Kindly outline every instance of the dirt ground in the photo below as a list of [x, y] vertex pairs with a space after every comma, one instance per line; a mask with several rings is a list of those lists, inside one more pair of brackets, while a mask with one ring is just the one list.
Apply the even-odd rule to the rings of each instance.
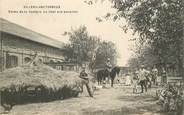
[[60, 100], [52, 102], [42, 103], [37, 103], [22, 105], [18, 105], [14, 106], [12, 110], [7, 114], [5, 115], [168, 115], [168, 112], [167, 114], [162, 112], [159, 105], [156, 104], [156, 99], [154, 98], [156, 89], [157, 88], [149, 89], [147, 93], [142, 94], [138, 93], [133, 95], [131, 86], [123, 86], [115, 85], [114, 89], [109, 86], [106, 88], [95, 91], [94, 98], [89, 97], [86, 91], [77, 98], [73, 98], [65, 100]]

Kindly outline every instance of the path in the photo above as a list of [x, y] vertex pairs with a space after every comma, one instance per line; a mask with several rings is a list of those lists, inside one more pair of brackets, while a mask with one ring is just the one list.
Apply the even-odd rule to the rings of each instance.
[[155, 95], [155, 90], [153, 89], [150, 91], [144, 94], [132, 94], [132, 90], [131, 87], [125, 86], [121, 86], [123, 87], [109, 88], [105, 89], [101, 89], [95, 92], [94, 98], [91, 98], [86, 95], [79, 96], [78, 98], [74, 98], [66, 100], [61, 100], [52, 102], [44, 103], [38, 103], [23, 105], [18, 105], [13, 108], [8, 115], [165, 115], [164, 113], [160, 113], [160, 107], [156, 104], [156, 100], [153, 96]]

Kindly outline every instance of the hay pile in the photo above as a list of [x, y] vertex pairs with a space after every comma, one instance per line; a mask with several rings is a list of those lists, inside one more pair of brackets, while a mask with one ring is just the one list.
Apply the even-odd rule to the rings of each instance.
[[35, 66], [23, 65], [25, 66], [22, 66], [10, 69], [3, 71], [0, 75], [0, 91], [1, 91], [7, 88], [13, 88], [13, 86], [16, 90], [17, 91], [21, 88], [27, 86], [39, 86], [41, 85], [48, 89], [52, 89], [54, 91], [58, 90], [63, 87], [65, 86], [68, 87], [74, 87], [82, 82], [82, 80], [78, 77], [79, 75], [78, 73], [69, 71], [58, 71], [50, 67], [45, 65]]
[[0, 74], [0, 88], [2, 103], [15, 104], [24, 103], [24, 101], [29, 102], [36, 101], [49, 101], [59, 99], [63, 99], [71, 97], [77, 97], [80, 91], [80, 86], [82, 85], [84, 81], [80, 78], [79, 77], [79, 73], [75, 72], [67, 71], [59, 71], [52, 68], [48, 66], [42, 64], [42, 65], [33, 66], [27, 65], [22, 66], [6, 70], [1, 73]]

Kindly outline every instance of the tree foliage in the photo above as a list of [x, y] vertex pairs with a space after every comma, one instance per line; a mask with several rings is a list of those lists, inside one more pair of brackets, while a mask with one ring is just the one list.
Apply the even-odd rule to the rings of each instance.
[[[182, 76], [184, 55], [183, 52], [184, 52], [183, 48], [184, 44], [184, 34], [183, 36], [184, 30], [184, 15], [184, 5], [183, 0], [112, 0], [113, 4], [114, 2], [114, 7], [118, 9], [118, 11], [117, 15], [126, 19], [128, 23], [128, 28], [131, 28], [134, 32], [135, 33], [139, 35], [138, 39], [143, 47], [140, 55], [143, 57], [139, 59], [145, 60], [143, 61], [145, 62], [147, 60], [146, 64], [149, 64], [151, 60], [153, 65], [156, 63], [164, 67], [167, 65], [171, 66], [175, 66], [175, 67]], [[148, 44], [149, 47], [144, 47], [143, 43], [144, 44]], [[154, 57], [154, 61], [149, 57]]]
[[112, 42], [102, 41], [104, 42], [101, 42], [97, 52], [96, 61], [96, 66], [102, 67], [101, 66], [103, 67], [107, 60], [107, 58], [110, 58], [112, 64], [115, 65], [117, 62], [118, 53], [117, 53], [115, 44]]
[[[137, 39], [140, 43], [136, 52], [138, 56], [131, 59], [134, 63], [136, 60], [139, 64], [143, 64], [152, 65], [156, 64], [165, 68], [169, 66], [173, 67], [178, 71], [179, 75], [184, 77], [184, 35], [184, 0], [108, 0], [113, 3], [114, 7], [118, 10], [116, 14], [112, 14], [108, 13], [105, 17], [106, 18], [112, 17], [113, 21], [124, 18], [128, 22], [128, 26], [123, 26], [122, 29], [126, 32], [129, 28], [133, 30], [135, 34], [139, 36]], [[97, 1], [95, 0], [90, 0], [91, 5]], [[97, 22], [101, 22], [103, 20], [100, 18], [98, 18]], [[101, 0], [99, 1], [105, 1]]]
[[84, 26], [80, 26], [79, 28], [72, 30], [71, 31], [66, 33], [69, 37], [69, 44], [66, 44], [65, 49], [66, 49], [64, 54], [66, 58], [67, 61], [74, 62], [79, 63], [77, 64], [89, 63], [91, 62], [93, 57], [95, 56], [95, 59], [93, 63], [95, 64], [94, 67], [99, 67], [97, 66], [103, 67], [100, 65], [104, 64], [107, 59], [108, 58], [106, 57], [111, 58], [112, 63], [115, 64], [117, 59], [117, 53], [116, 49], [115, 44], [111, 42], [103, 41], [98, 37], [89, 35], [86, 27]]

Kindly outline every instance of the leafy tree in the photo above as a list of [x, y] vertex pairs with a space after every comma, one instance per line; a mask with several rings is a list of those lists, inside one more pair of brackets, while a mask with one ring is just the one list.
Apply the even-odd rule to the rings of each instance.
[[108, 57], [109, 59], [110, 57], [110, 60], [112, 64], [112, 65], [116, 65], [117, 61], [118, 53], [117, 53], [115, 44], [112, 42], [110, 42], [104, 41], [100, 43], [100, 47], [98, 49], [96, 59], [96, 66], [103, 67], [104, 67]]
[[69, 39], [70, 43], [65, 46], [65, 55], [67, 58], [67, 60], [71, 60], [76, 62], [80, 64], [83, 62], [88, 61], [89, 61], [90, 57], [89, 52], [93, 50], [91, 49], [94, 49], [98, 43], [96, 42], [98, 42], [98, 38], [93, 36], [89, 36], [88, 31], [87, 33], [87, 28], [84, 26], [83, 26], [79, 27], [79, 28], [75, 30], [71, 30], [71, 32], [67, 32], [67, 34], [69, 37]]
[[85, 26], [81, 26], [77, 29], [73, 30], [70, 31], [72, 32], [66, 32], [65, 34], [69, 36], [69, 39], [70, 43], [68, 44], [66, 44], [65, 49], [64, 56], [65, 56], [67, 61], [74, 62], [78, 63], [80, 65], [84, 63], [89, 63], [90, 69], [94, 69], [94, 67], [98, 67], [101, 64], [105, 63], [105, 62], [107, 59], [107, 57], [111, 58], [113, 64], [115, 64], [117, 59], [117, 53], [116, 49], [115, 44], [111, 42], [101, 41], [101, 39], [95, 36], [92, 36], [88, 34], [87, 29]]
[[[115, 14], [117, 15], [111, 15], [114, 17], [113, 20], [117, 20], [123, 18], [125, 18], [128, 23], [128, 27], [127, 26], [123, 27], [126, 33], [127, 28], [129, 28], [133, 30], [133, 32], [140, 36], [137, 38], [140, 42], [140, 43], [149, 45], [149, 50], [145, 50], [145, 48], [141, 48], [143, 49], [142, 54], [140, 54], [143, 58], [141, 59], [148, 59], [148, 60], [147, 64], [151, 59], [145, 56], [151, 56], [156, 58], [156, 60], [157, 64], [162, 65], [160, 66], [166, 67], [167, 65], [172, 66], [174, 65], [176, 70], [178, 71], [179, 75], [184, 77], [183, 69], [184, 59], [184, 53], [183, 55], [184, 49], [184, 37], [183, 33], [184, 29], [184, 1], [182, 0], [111, 0], [114, 5], [114, 7], [119, 11]], [[147, 53], [146, 54], [148, 55], [142, 55], [143, 54]], [[111, 16], [109, 15], [109, 13], [107, 17]]]

